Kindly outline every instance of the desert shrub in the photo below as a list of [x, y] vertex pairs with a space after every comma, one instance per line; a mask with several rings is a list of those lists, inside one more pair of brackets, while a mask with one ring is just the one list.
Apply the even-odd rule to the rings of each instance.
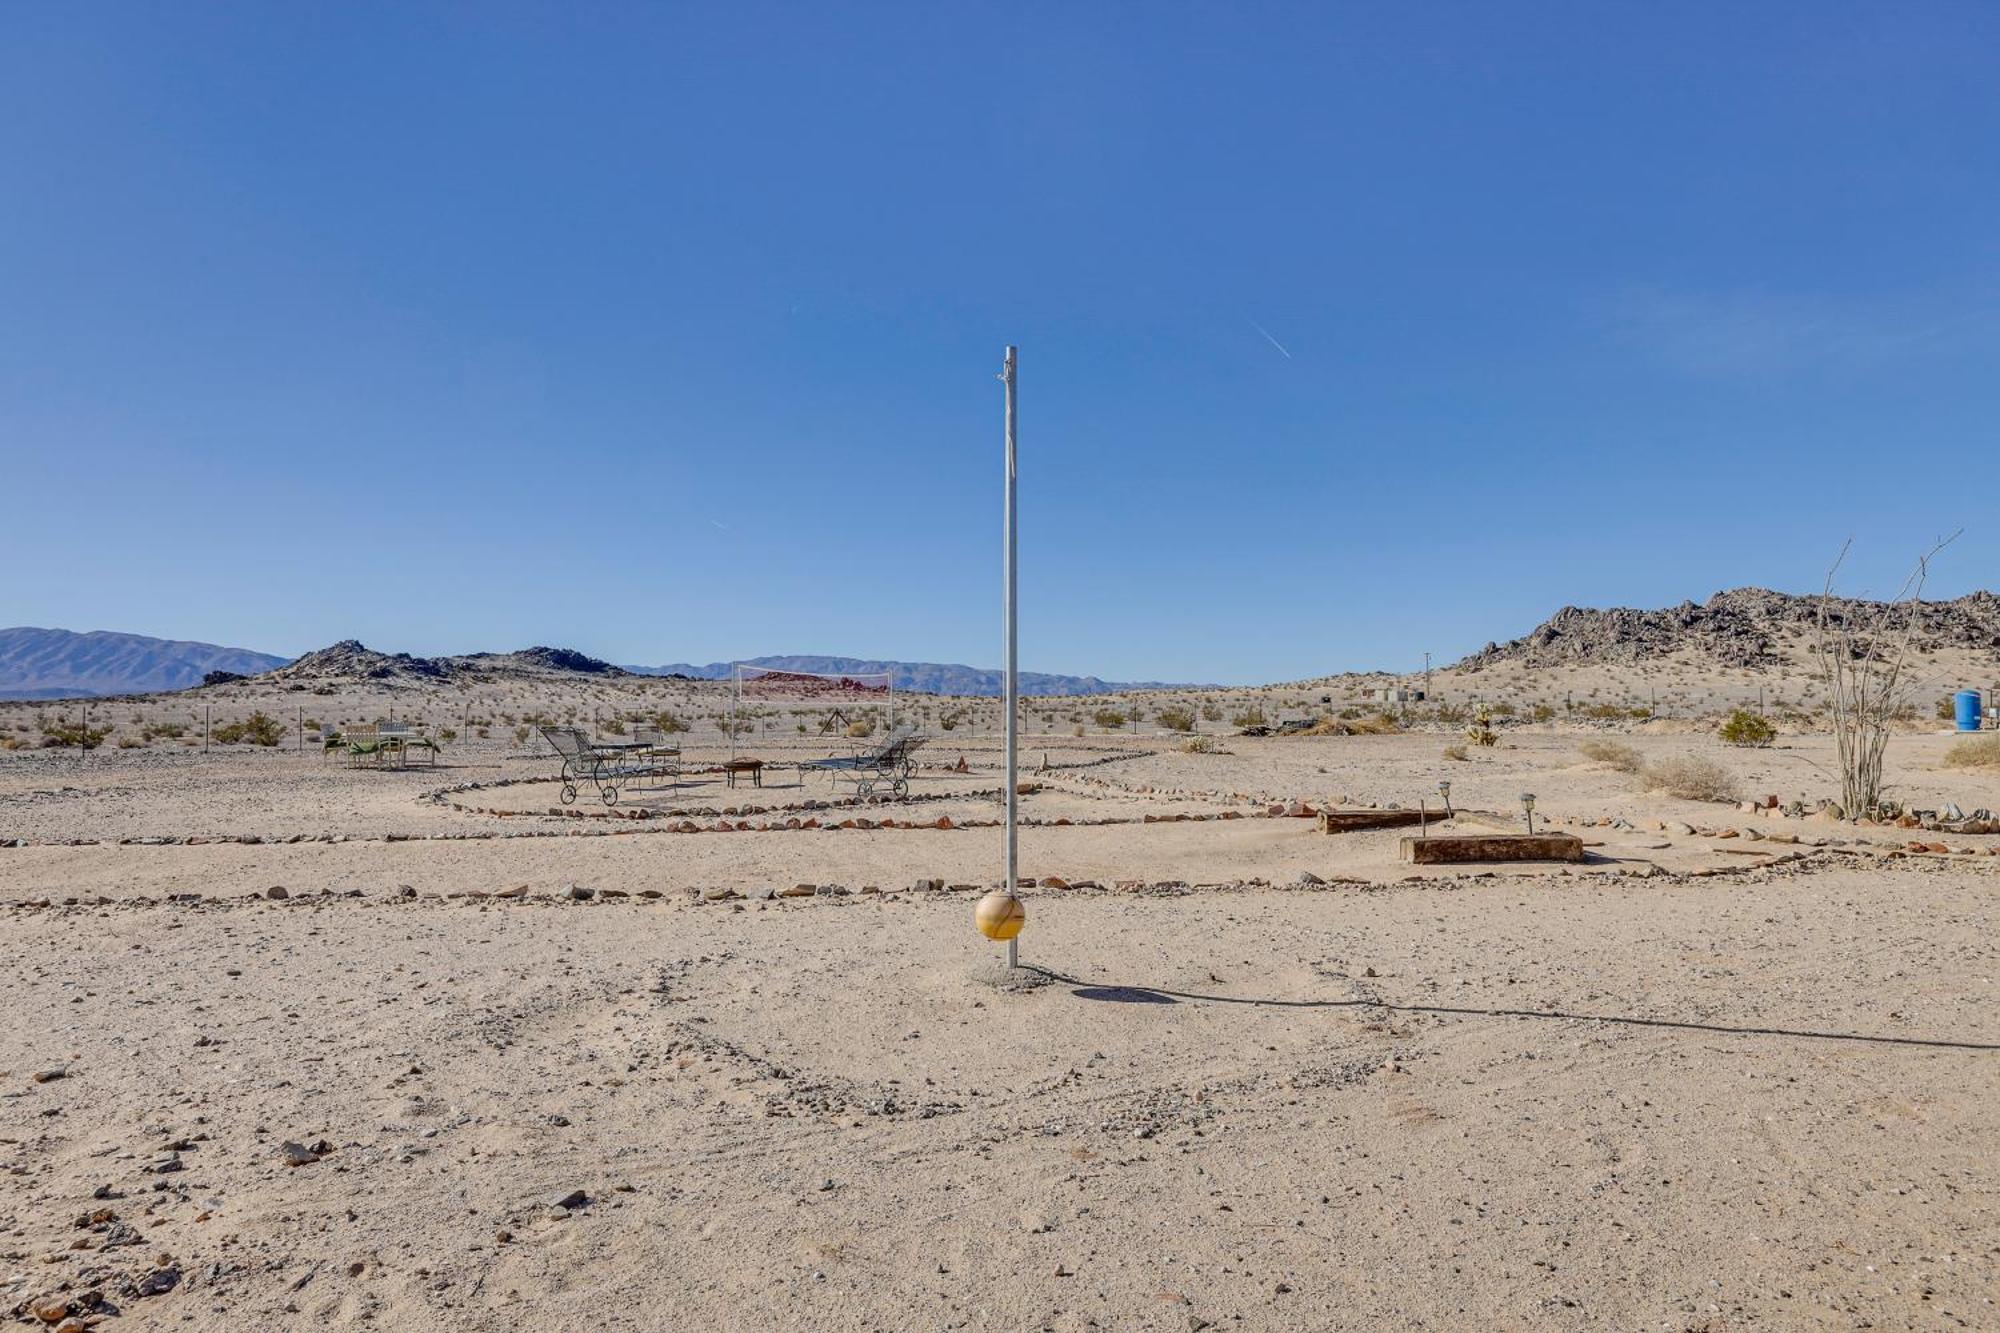
[[1443, 724], [1454, 726], [1462, 724], [1466, 719], [1468, 715], [1464, 706], [1450, 704], [1439, 704], [1435, 709], [1433, 715], [1436, 721]]
[[1952, 720], [1955, 716], [1955, 708], [1954, 701], [1951, 695], [1938, 699], [1935, 710], [1935, 717], [1941, 720]]
[[1548, 722], [1556, 716], [1556, 710], [1553, 706], [1546, 703], [1538, 703], [1533, 706], [1530, 714], [1532, 721], [1539, 723]]
[[1340, 718], [1322, 718], [1298, 734], [1312, 736], [1383, 735], [1400, 733], [1403, 729], [1400, 723], [1386, 713], [1372, 717]]
[[243, 721], [226, 723], [212, 728], [211, 737], [218, 744], [233, 744], [244, 742], [266, 747], [276, 746], [287, 733], [287, 728], [259, 710]]
[[1517, 710], [1515, 705], [1510, 702], [1503, 701], [1491, 705], [1489, 712], [1495, 716], [1514, 716]]
[[614, 717], [602, 723], [601, 729], [602, 733], [617, 736], [623, 736], [627, 734], [627, 729], [622, 720]]
[[875, 730], [875, 724], [873, 720], [864, 718], [851, 722], [846, 729], [846, 735], [851, 738], [865, 738], [871, 736]]
[[1449, 744], [1442, 748], [1442, 757], [1448, 760], [1464, 762], [1469, 761], [1469, 754], [1466, 746], [1459, 744]]
[[1195, 735], [1183, 742], [1180, 747], [1183, 752], [1193, 754], [1206, 754], [1216, 752], [1217, 746], [1214, 738], [1204, 735]]
[[1267, 725], [1266, 717], [1260, 705], [1253, 704], [1229, 718], [1230, 725], [1241, 728]]
[[1636, 773], [1642, 768], [1642, 757], [1633, 747], [1616, 741], [1593, 739], [1583, 742], [1579, 747], [1580, 752], [1586, 759], [1603, 764], [1623, 773]]
[[1739, 708], [1733, 711], [1718, 730], [1718, 737], [1727, 744], [1743, 746], [1767, 746], [1775, 738], [1775, 729], [1767, 719], [1758, 713]]
[[1944, 766], [1956, 768], [1981, 767], [2000, 767], [2000, 734], [1967, 738], [1956, 742], [1948, 749], [1943, 761]]
[[939, 716], [939, 724], [942, 730], [948, 731], [955, 730], [959, 724], [960, 715], [956, 713], [947, 713]]
[[487, 739], [490, 735], [490, 726], [482, 725], [475, 728], [475, 734], [478, 739]]
[[1621, 720], [1629, 716], [1624, 706], [1606, 703], [1587, 704], [1577, 710], [1583, 717], [1599, 720]]
[[1086, 728], [1079, 723], [1074, 726], [1072, 734], [1076, 737], [1083, 737], [1086, 733]]
[[1637, 776], [1644, 789], [1660, 791], [1683, 800], [1718, 802], [1735, 801], [1738, 795], [1736, 785], [1727, 771], [1713, 760], [1697, 756], [1661, 759], [1642, 768]]
[[1219, 705], [1212, 703], [1205, 703], [1201, 706], [1200, 713], [1202, 719], [1213, 722], [1218, 722], [1222, 720], [1224, 715]]
[[653, 725], [663, 734], [675, 734], [690, 731], [690, 725], [680, 719], [670, 711], [662, 710], [652, 716]]
[[110, 727], [90, 727], [81, 723], [71, 723], [65, 719], [52, 722], [41, 720], [42, 745], [46, 748], [78, 748], [86, 750], [97, 748], [110, 734]]
[[439, 730], [438, 737], [441, 742], [455, 742], [458, 738], [458, 733], [456, 729], [448, 727], [444, 727]]
[[182, 724], [170, 722], [155, 722], [145, 726], [141, 732], [141, 739], [149, 742], [158, 738], [178, 739], [183, 736], [186, 729]]
[[1178, 732], [1189, 732], [1194, 728], [1195, 718], [1191, 710], [1177, 705], [1160, 709], [1156, 716], [1157, 723], [1163, 728]]
[[525, 745], [531, 734], [530, 728], [523, 725], [518, 725], [513, 728], [513, 737], [516, 745]]
[[128, 735], [119, 737], [117, 744], [117, 748], [124, 750], [139, 748], [143, 748], [144, 742], [137, 738]]
[[1125, 725], [1127, 718], [1125, 713], [1116, 709], [1105, 708], [1096, 710], [1093, 715], [1093, 721], [1098, 727], [1106, 729], [1116, 729], [1121, 728]]

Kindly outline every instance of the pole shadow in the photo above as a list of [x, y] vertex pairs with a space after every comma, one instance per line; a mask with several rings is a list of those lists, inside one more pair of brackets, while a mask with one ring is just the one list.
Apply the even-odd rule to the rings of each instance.
[[1394, 1012], [1453, 1016], [1595, 1022], [1646, 1028], [1692, 1031], [1721, 1035], [1769, 1037], [1981, 1052], [2000, 1052], [2000, 1042], [1982, 1042], [1945, 1038], [1910, 1037], [1763, 1026], [1731, 1025], [1628, 1015], [1583, 1013], [1560, 1010], [1402, 1003], [1362, 999], [1296, 1000], [1215, 995], [1131, 985], [1095, 985], [1041, 966], [1023, 964], [1021, 970], [1036, 972], [1052, 981], [1071, 987], [1070, 995], [1087, 1001], [1168, 1005], [1182, 1001], [1275, 1008], [1329, 1009], [1379, 1009]]

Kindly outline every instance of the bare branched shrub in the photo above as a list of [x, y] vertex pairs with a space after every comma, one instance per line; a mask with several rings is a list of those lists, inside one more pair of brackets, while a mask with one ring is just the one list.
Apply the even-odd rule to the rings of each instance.
[[1729, 773], [1714, 761], [1696, 755], [1659, 760], [1642, 768], [1637, 775], [1638, 784], [1644, 789], [1664, 792], [1679, 799], [1712, 802], [1731, 802], [1738, 799], [1737, 786]]
[[1450, 744], [1443, 747], [1441, 756], [1448, 760], [1463, 762], [1469, 761], [1469, 755], [1466, 747], [1461, 744]]
[[1207, 754], [1217, 752], [1218, 748], [1214, 738], [1206, 735], [1194, 735], [1182, 743], [1180, 748], [1183, 752], [1193, 754]]
[[1638, 751], [1629, 745], [1609, 740], [1592, 739], [1584, 741], [1579, 747], [1580, 753], [1588, 760], [1605, 765], [1623, 773], [1636, 773], [1641, 769], [1643, 761]]
[[1953, 533], [1920, 556], [1896, 597], [1872, 612], [1860, 613], [1851, 623], [1844, 609], [1835, 605], [1833, 581], [1852, 543], [1845, 543], [1826, 577], [1816, 619], [1815, 650], [1829, 695], [1836, 746], [1836, 760], [1842, 788], [1841, 806], [1853, 815], [1865, 814], [1879, 805], [1883, 782], [1883, 757], [1892, 720], [1911, 705], [1904, 692], [1903, 671], [1919, 621], [1920, 599], [1930, 561], [1959, 534]]

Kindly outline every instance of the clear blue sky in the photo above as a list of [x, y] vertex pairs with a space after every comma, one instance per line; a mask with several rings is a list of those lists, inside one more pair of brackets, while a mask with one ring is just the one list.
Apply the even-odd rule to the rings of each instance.
[[2000, 503], [1992, 482], [2000, 391], [2000, 12], [1993, 4], [1335, 4], [67, 5], [10, 2], [0, 43], [0, 622], [112, 628], [298, 653], [342, 636], [418, 653], [559, 643], [630, 663], [801, 651], [992, 664], [999, 659], [1000, 350], [1021, 344], [1023, 667], [1128, 678], [1255, 681], [1440, 660], [1525, 630], [1561, 603], [1659, 605], [1745, 583], [1810, 589], [1845, 536], [1858, 539], [1850, 591], [1884, 591], [1929, 537], [1967, 525], [1932, 586], [1947, 595], [1996, 582]]

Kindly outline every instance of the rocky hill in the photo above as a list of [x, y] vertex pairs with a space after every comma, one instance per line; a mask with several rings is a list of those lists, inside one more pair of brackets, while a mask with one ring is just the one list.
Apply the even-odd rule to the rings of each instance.
[[305, 655], [269, 673], [271, 678], [289, 682], [327, 683], [341, 681], [465, 682], [564, 673], [616, 676], [631, 674], [621, 668], [571, 649], [539, 646], [508, 653], [487, 652], [430, 658], [403, 653], [387, 654], [370, 649], [356, 640], [345, 640]]
[[0, 698], [48, 699], [146, 693], [181, 689], [200, 684], [208, 672], [260, 673], [285, 664], [281, 656], [199, 642], [170, 640], [106, 631], [81, 632], [35, 627], [0, 628]]
[[[1632, 663], [1671, 657], [1734, 669], [1777, 666], [1810, 649], [1819, 612], [1819, 597], [1741, 587], [1716, 594], [1703, 603], [1687, 602], [1657, 610], [1565, 607], [1527, 635], [1504, 644], [1490, 643], [1454, 666], [1470, 673], [1506, 662], [1539, 667]], [[1984, 590], [1950, 601], [1921, 602], [1917, 607], [1916, 647], [1925, 653], [1951, 648], [2000, 653], [2000, 597]], [[1835, 623], [1870, 624], [1885, 604], [1837, 597], [1829, 609]]]

